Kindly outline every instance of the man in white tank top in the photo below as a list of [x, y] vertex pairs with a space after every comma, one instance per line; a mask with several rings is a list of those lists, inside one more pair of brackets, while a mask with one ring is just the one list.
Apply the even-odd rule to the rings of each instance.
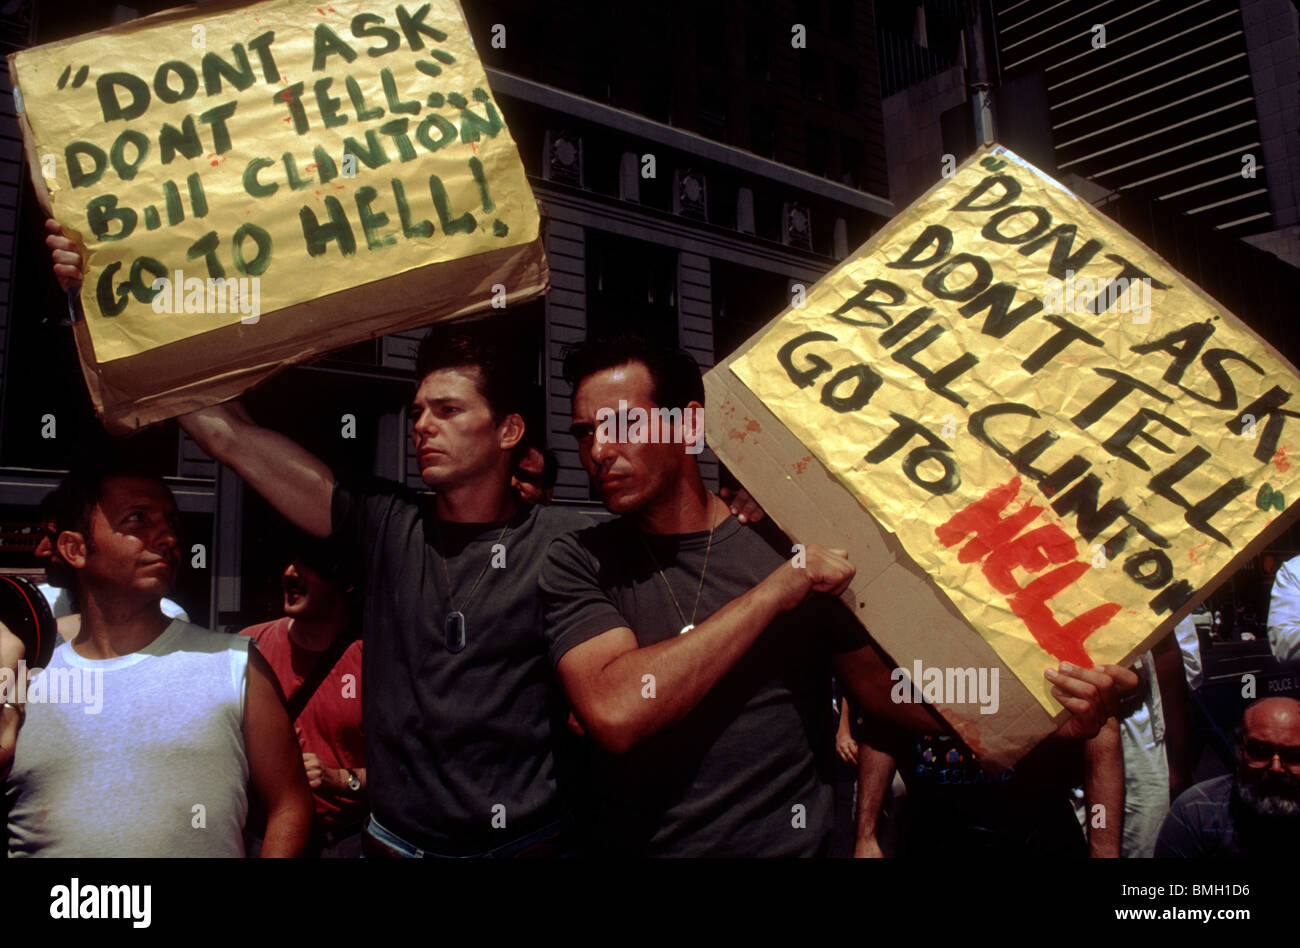
[[19, 700], [0, 694], [0, 759], [4, 783], [8, 856], [77, 857], [244, 856], [242, 830], [248, 807], [245, 787], [251, 783], [268, 817], [262, 856], [298, 856], [309, 835], [312, 805], [297, 746], [273, 672], [244, 637], [215, 633], [163, 614], [159, 604], [180, 570], [179, 514], [169, 488], [156, 477], [101, 466], [99, 470], [71, 475], [57, 541], [59, 555], [75, 571], [82, 625], [74, 640], [60, 643], [46, 669], [26, 675], [9, 637], [0, 680]]

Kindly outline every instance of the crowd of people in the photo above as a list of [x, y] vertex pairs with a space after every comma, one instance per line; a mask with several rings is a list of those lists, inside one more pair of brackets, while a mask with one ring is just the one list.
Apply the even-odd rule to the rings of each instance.
[[[9, 855], [486, 857], [589, 856], [825, 856], [833, 825], [833, 750], [852, 755], [859, 770], [858, 854], [881, 854], [873, 826], [896, 768], [907, 784], [909, 817], [899, 852], [957, 856], [973, 851], [1121, 855], [1127, 835], [1129, 775], [1136, 771], [1120, 723], [1143, 705], [1175, 792], [1189, 771], [1168, 744], [1182, 667], [1176, 640], [1144, 660], [1145, 678], [1130, 668], [1059, 666], [1044, 671], [1067, 714], [1062, 726], [1011, 771], [991, 776], [928, 704], [891, 701], [892, 665], [839, 597], [855, 573], [847, 552], [808, 542], [799, 557], [744, 496], [725, 499], [707, 488], [697, 458], [705, 388], [690, 355], [633, 337], [590, 341], [570, 352], [564, 369], [572, 392], [572, 435], [609, 520], [547, 504], [555, 464], [524, 420], [531, 411], [499, 329], [483, 323], [437, 325], [421, 344], [410, 419], [424, 493], [391, 483], [343, 478], [287, 436], [259, 425], [236, 401], [198, 410], [179, 422], [206, 453], [234, 471], [303, 534], [282, 574], [284, 617], [232, 636], [208, 631], [162, 609], [181, 567], [178, 506], [158, 473], [112, 456], [72, 472], [49, 502], [49, 575], [69, 604], [46, 675], [64, 682], [102, 675], [102, 708], [93, 715], [75, 701], [6, 700], [0, 710], [0, 762]], [[1300, 703], [1270, 697], [1244, 716], [1238, 772], [1180, 795], [1151, 845], [1174, 856], [1264, 849], [1293, 830], [1300, 811]], [[603, 436], [602, 419], [636, 411], [674, 410], [670, 438], [617, 440]], [[831, 679], [852, 704], [853, 739], [835, 741]], [[0, 667], [22, 675], [27, 643], [0, 627]], [[1069, 790], [1084, 788], [1085, 820], [1076, 819]], [[55, 236], [56, 263], [77, 272]]]

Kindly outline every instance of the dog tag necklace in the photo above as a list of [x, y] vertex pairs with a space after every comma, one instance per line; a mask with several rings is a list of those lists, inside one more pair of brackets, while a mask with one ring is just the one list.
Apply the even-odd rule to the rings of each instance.
[[652, 562], [668, 590], [680, 619], [683, 625], [678, 634], [682, 635], [695, 628], [695, 621], [708, 564], [715, 524], [713, 522], [712, 504], [710, 504], [710, 516], [711, 520], [704, 563], [697, 589], [697, 593], [690, 621], [687, 622], [676, 597], [645, 536], [638, 531]]
[[[467, 642], [465, 609], [467, 608], [491, 561], [491, 555], [487, 560], [466, 597], [459, 608], [454, 604], [454, 597], [450, 575], [446, 560], [435, 548], [435, 553], [442, 565], [447, 586], [449, 610], [445, 617], [444, 624], [445, 645], [450, 652], [457, 653], [463, 650]], [[508, 527], [507, 522], [493, 547], [500, 544]]]

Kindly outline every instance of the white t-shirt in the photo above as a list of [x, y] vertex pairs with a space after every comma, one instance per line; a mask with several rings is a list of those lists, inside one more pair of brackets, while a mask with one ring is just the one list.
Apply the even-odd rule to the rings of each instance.
[[[73, 613], [71, 598], [65, 589], [46, 583], [38, 584], [38, 588], [45, 597], [56, 619], [69, 615]], [[169, 618], [178, 619], [184, 622], [190, 622], [189, 617], [180, 605], [169, 599], [163, 598], [160, 602], [161, 611]]]
[[1268, 638], [1274, 655], [1279, 662], [1300, 661], [1300, 557], [1294, 557], [1283, 564], [1277, 571], [1272, 591], [1268, 619]]
[[26, 718], [18, 736], [12, 771], [2, 787], [8, 815], [8, 856], [13, 857], [242, 857], [249, 769], [242, 732], [249, 640], [173, 620], [160, 636], [138, 653], [97, 661], [79, 656], [68, 642], [59, 643], [47, 668], [29, 682], [26, 697]]

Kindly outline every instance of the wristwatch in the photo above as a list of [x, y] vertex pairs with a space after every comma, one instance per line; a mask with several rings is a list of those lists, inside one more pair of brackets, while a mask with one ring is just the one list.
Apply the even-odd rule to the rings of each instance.
[[350, 791], [355, 792], [361, 790], [362, 784], [356, 773], [349, 768], [345, 768], [345, 773], [347, 776], [346, 786]]

